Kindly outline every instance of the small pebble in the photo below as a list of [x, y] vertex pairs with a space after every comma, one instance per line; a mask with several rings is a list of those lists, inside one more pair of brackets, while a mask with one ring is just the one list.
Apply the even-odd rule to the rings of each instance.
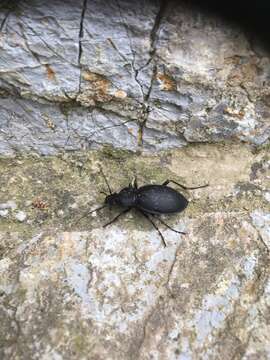
[[5, 210], [0, 210], [0, 217], [7, 217], [9, 212], [6, 208]]
[[266, 192], [265, 194], [264, 192], [264, 196], [267, 201], [270, 202], [270, 192]]
[[69, 208], [73, 209], [77, 209], [78, 208], [78, 204], [76, 202], [71, 204], [70, 203]]
[[21, 211], [19, 211], [15, 216], [18, 221], [23, 222], [26, 218], [27, 216], [25, 212]]

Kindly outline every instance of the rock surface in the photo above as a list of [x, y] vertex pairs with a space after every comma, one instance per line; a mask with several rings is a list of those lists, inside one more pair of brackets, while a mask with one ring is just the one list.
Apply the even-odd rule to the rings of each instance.
[[[0, 8], [0, 217], [0, 360], [38, 359], [47, 360], [160, 359], [164, 360], [231, 359], [270, 359], [270, 166], [269, 147], [270, 125], [270, 57], [266, 50], [241, 30], [218, 18], [194, 8], [184, 1], [87, 1], [3, 1]], [[185, 193], [191, 203], [182, 214], [161, 218], [177, 230], [187, 232], [186, 236], [174, 233], [155, 220], [165, 237], [168, 246], [164, 248], [159, 235], [145, 219], [133, 211], [106, 229], [101, 226], [118, 214], [117, 209], [107, 209], [85, 216], [104, 201], [105, 182], [100, 172], [101, 165], [113, 189], [118, 190], [126, 186], [136, 174], [140, 184], [161, 183], [170, 178], [192, 187], [209, 182], [209, 187]]]
[[6, 155], [24, 151], [34, 151], [44, 155], [55, 154], [62, 150], [74, 150], [96, 148], [106, 144], [119, 148], [133, 150], [143, 149], [148, 151], [180, 147], [193, 142], [220, 142], [228, 139], [258, 145], [269, 143], [270, 129], [270, 112], [269, 108], [270, 86], [269, 74], [270, 66], [269, 54], [241, 30], [222, 20], [178, 1], [87, 1], [53, 1], [35, 0], [35, 6], [28, 0], [3, 4], [0, 13], [0, 106], [1, 110], [0, 129], [0, 154]]
[[[265, 195], [270, 189], [270, 157], [264, 151], [254, 152], [244, 145], [208, 145], [204, 144], [153, 155], [138, 156], [131, 153], [109, 149], [43, 158], [32, 156], [16, 158], [2, 158], [0, 165], [1, 174], [0, 187], [1, 208], [8, 211], [8, 215], [0, 219], [0, 243], [1, 359], [241, 359], [268, 359], [270, 355], [269, 317], [270, 311], [270, 236], [269, 201]], [[156, 231], [139, 214], [131, 213], [104, 230], [102, 225], [117, 214], [117, 210], [103, 210], [81, 218], [86, 212], [102, 203], [105, 196], [99, 193], [106, 187], [98, 165], [103, 167], [112, 188], [119, 191], [137, 173], [139, 184], [160, 183], [169, 177], [190, 186], [210, 182], [210, 187], [186, 193], [191, 203], [183, 214], [162, 218], [177, 230], [188, 232], [185, 237], [160, 226], [168, 245], [165, 249]], [[26, 215], [25, 219], [18, 219], [18, 212]]]

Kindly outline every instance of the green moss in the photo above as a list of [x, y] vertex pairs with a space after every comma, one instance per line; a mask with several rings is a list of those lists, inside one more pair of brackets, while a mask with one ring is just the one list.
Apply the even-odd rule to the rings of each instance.
[[60, 102], [59, 104], [59, 108], [63, 115], [67, 118], [68, 118], [69, 112], [75, 108], [78, 107], [78, 103], [77, 103], [76, 99], [69, 99], [69, 101], [65, 102]]
[[[9, 210], [9, 215], [7, 219], [0, 218], [0, 230], [7, 232], [21, 232], [29, 239], [36, 229], [42, 228], [68, 230], [87, 229], [100, 226], [112, 214], [107, 210], [101, 212], [98, 217], [89, 216], [84, 218], [76, 225], [77, 220], [89, 209], [103, 203], [104, 195], [99, 192], [103, 190], [107, 191], [106, 184], [98, 166], [101, 165], [112, 189], [116, 191], [127, 185], [136, 174], [140, 186], [149, 183], [160, 184], [166, 180], [171, 178], [184, 183], [188, 180], [175, 175], [172, 171], [171, 161], [179, 161], [179, 167], [184, 159], [191, 159], [186, 164], [199, 169], [201, 165], [202, 157], [194, 157], [194, 148], [198, 153], [198, 146], [194, 145], [193, 148], [163, 152], [153, 156], [133, 153], [106, 146], [100, 151], [65, 153], [57, 156], [45, 157], [30, 155], [13, 158], [0, 158], [0, 195], [1, 203], [12, 200], [17, 204], [17, 210]], [[185, 217], [196, 217], [208, 212], [221, 211], [237, 211], [256, 206], [262, 208], [269, 206], [259, 190], [251, 194], [242, 187], [237, 197], [229, 194], [216, 199], [212, 196], [208, 198], [209, 191], [202, 191], [199, 199], [192, 200], [185, 212], [178, 216]], [[233, 150], [228, 146], [202, 146], [202, 152], [207, 148], [206, 154], [211, 153], [213, 165], [215, 161], [215, 153], [218, 159]], [[21, 223], [15, 218], [16, 211], [24, 211], [27, 215], [27, 220]], [[247, 156], [249, 167], [245, 166], [248, 180], [252, 165], [258, 160], [254, 157], [253, 164]], [[34, 204], [37, 199], [47, 205], [41, 208]], [[129, 226], [136, 226], [133, 220], [127, 220]], [[194, 198], [193, 192], [185, 194], [190, 199]], [[248, 183], [249, 190], [254, 189], [254, 185]], [[170, 220], [174, 222], [174, 216]], [[259, 159], [263, 158], [260, 153]]]
[[110, 145], [104, 145], [101, 151], [101, 157], [103, 157], [106, 159], [114, 160], [123, 162], [124, 161], [128, 158], [132, 156], [133, 154], [132, 152], [127, 150], [117, 149]]

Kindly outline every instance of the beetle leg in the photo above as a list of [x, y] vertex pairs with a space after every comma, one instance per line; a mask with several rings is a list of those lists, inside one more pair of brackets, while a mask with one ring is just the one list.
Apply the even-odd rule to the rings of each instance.
[[108, 181], [105, 175], [101, 166], [99, 166], [100, 170], [101, 173], [104, 179], [110, 194], [112, 194], [112, 191]]
[[165, 247], [167, 246], [167, 245], [164, 238], [162, 234], [157, 226], [150, 217], [149, 215], [142, 211], [139, 212], [144, 215], [146, 218], [153, 226], [157, 231], [159, 234]]
[[203, 186], [193, 187], [188, 187], [178, 183], [176, 181], [168, 179], [169, 180], [167, 180], [163, 183], [161, 184], [164, 186], [168, 185], [170, 182], [175, 184], [179, 186], [185, 190], [192, 190], [201, 188], [205, 188], [205, 187], [209, 186], [209, 184], [201, 185]]
[[114, 218], [109, 222], [103, 225], [103, 229], [104, 228], [116, 221], [120, 216], [126, 213], [132, 209], [130, 208], [128, 208], [126, 209], [121, 212]]
[[171, 227], [166, 223], [159, 217], [157, 217], [158, 220], [169, 229], [174, 232], [185, 235], [187, 234], [184, 232], [179, 231], [174, 229]]

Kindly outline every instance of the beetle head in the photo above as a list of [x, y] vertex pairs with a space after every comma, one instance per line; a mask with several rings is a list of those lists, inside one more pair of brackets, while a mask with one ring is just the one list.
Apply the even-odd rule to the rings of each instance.
[[105, 199], [105, 203], [111, 206], [116, 205], [118, 205], [124, 207], [133, 207], [136, 201], [136, 190], [131, 186], [128, 187], [124, 188], [118, 193], [114, 193], [110, 195], [108, 195]]
[[119, 205], [119, 201], [118, 197], [119, 197], [117, 193], [113, 193], [111, 194], [106, 196], [105, 200], [105, 204], [110, 205], [108, 206]]

